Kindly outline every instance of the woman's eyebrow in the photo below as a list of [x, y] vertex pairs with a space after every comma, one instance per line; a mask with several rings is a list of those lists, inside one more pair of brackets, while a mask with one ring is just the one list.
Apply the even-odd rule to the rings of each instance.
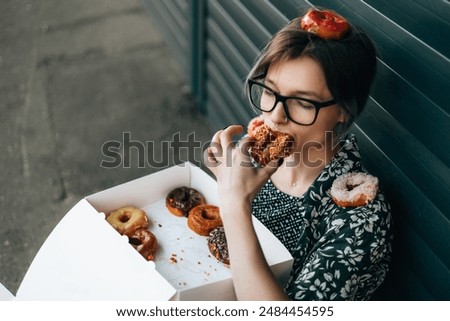
[[[296, 97], [297, 96], [301, 98], [306, 96], [308, 97], [312, 97], [320, 101], [323, 99], [323, 98], [313, 91], [307, 91], [297, 90], [288, 95], [288, 96], [292, 97]], [[264, 84], [271, 86], [277, 87], [276, 83], [270, 79], [269, 78], [265, 78], [264, 80]], [[275, 92], [276, 90], [271, 87]]]

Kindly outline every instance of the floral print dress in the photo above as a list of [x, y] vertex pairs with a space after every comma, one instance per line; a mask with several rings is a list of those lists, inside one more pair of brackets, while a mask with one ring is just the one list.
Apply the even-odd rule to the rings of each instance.
[[336, 205], [331, 198], [329, 191], [335, 178], [348, 172], [363, 172], [359, 152], [355, 136], [350, 134], [343, 140], [341, 149], [324, 169], [305, 194], [301, 197], [292, 196], [279, 191], [270, 180], [263, 187], [253, 202], [253, 215], [261, 221], [282, 242], [292, 255], [294, 260], [290, 278], [285, 290], [290, 298], [296, 300], [367, 300], [385, 278], [389, 266], [391, 251], [392, 225], [390, 208], [383, 195], [380, 191], [374, 201], [365, 206], [353, 208], [342, 208]]

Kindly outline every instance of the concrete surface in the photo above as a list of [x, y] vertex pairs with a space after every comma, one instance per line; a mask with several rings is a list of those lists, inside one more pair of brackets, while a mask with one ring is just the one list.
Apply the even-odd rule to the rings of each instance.
[[181, 67], [177, 65], [152, 23], [139, 0], [92, 0], [58, 1], [7, 0], [0, 2], [0, 139], [2, 150], [0, 157], [1, 172], [0, 181], [0, 280], [12, 293], [16, 292], [31, 262], [46, 238], [65, 213], [81, 198], [95, 192], [185, 161], [201, 164], [201, 149], [211, 137], [213, 132], [204, 116], [198, 113], [188, 93], [186, 78]]

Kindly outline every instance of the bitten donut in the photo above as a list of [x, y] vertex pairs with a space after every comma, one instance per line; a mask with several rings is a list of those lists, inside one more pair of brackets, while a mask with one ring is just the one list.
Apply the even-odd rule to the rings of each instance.
[[194, 189], [186, 186], [182, 186], [173, 190], [167, 195], [166, 200], [166, 206], [170, 212], [174, 215], [182, 217], [183, 216], [187, 217], [189, 215], [189, 211], [196, 206], [206, 203], [204, 197], [201, 193]]
[[106, 219], [119, 233], [123, 235], [130, 236], [137, 230], [141, 228], [147, 228], [149, 222], [145, 212], [135, 207], [131, 206], [126, 206], [113, 211], [108, 215]]
[[255, 141], [250, 144], [249, 153], [253, 160], [261, 166], [266, 166], [271, 161], [289, 156], [292, 152], [294, 144], [294, 140], [292, 136], [288, 134], [274, 131], [268, 126], [263, 123], [257, 126], [258, 119], [250, 122], [248, 129], [249, 137]]
[[262, 117], [260, 116], [253, 118], [249, 123], [247, 127], [247, 133], [249, 137], [255, 137], [256, 129], [261, 126], [264, 125], [264, 121]]
[[203, 204], [195, 207], [190, 211], [187, 221], [188, 227], [193, 231], [200, 235], [204, 236], [208, 236], [211, 231], [216, 228], [223, 225], [222, 220], [220, 216], [219, 209], [217, 206], [207, 204]]
[[147, 230], [143, 229], [138, 229], [134, 234], [129, 237], [129, 243], [147, 260], [154, 260], [154, 255], [157, 249], [158, 245], [157, 239], [153, 233]]
[[310, 9], [302, 18], [300, 23], [302, 29], [308, 32], [315, 34], [319, 37], [323, 39], [338, 40], [342, 38], [350, 28], [350, 26], [346, 19], [341, 16], [335, 12], [330, 10], [322, 10]]
[[364, 206], [373, 201], [377, 194], [378, 190], [378, 178], [365, 173], [357, 172], [351, 172], [338, 177], [334, 181], [331, 188], [330, 193], [334, 202], [339, 206], [344, 207], [353, 207]]
[[230, 262], [228, 248], [225, 232], [223, 227], [218, 227], [210, 232], [208, 239], [207, 238], [208, 243], [208, 247], [212, 255], [219, 261], [229, 266]]

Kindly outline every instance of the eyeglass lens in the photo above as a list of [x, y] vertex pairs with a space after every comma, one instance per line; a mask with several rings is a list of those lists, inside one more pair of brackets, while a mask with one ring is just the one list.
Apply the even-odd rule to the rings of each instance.
[[[289, 98], [285, 100], [285, 105], [288, 110], [289, 114], [285, 116], [290, 118], [294, 122], [305, 125], [309, 125], [313, 123], [316, 117], [316, 109], [314, 105], [306, 101], [298, 99], [293, 98]], [[279, 100], [276, 93], [268, 88], [262, 86], [257, 83], [253, 83], [251, 86], [250, 95], [251, 101], [255, 107], [263, 111], [268, 112], [272, 111]]]

